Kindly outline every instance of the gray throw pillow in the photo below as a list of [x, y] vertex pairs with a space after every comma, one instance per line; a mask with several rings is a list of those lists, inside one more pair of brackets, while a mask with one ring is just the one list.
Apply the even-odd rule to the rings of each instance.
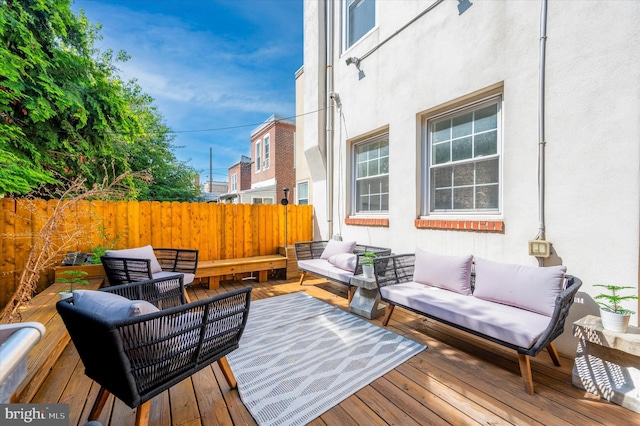
[[123, 319], [160, 311], [159, 309], [149, 302], [142, 300], [131, 300], [116, 294], [102, 291], [90, 290], [73, 290], [73, 301], [74, 305], [80, 308], [88, 310], [100, 316], [114, 320]]

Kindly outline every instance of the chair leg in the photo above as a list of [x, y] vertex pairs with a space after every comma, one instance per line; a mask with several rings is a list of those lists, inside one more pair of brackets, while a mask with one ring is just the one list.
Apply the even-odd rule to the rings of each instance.
[[531, 395], [535, 394], [534, 393], [534, 388], [529, 355], [524, 354], [518, 354], [518, 357], [521, 375], [523, 380], [525, 391]]
[[110, 393], [108, 390], [101, 386], [95, 401], [90, 411], [88, 421], [96, 420], [100, 416], [101, 412], [105, 405]]
[[389, 304], [387, 304], [387, 306], [385, 310], [385, 315], [383, 321], [383, 326], [387, 326], [388, 323], [392, 315], [395, 305]]
[[147, 426], [149, 422], [150, 412], [150, 406], [151, 400], [147, 400], [147, 401], [143, 403], [137, 407], [136, 413], [135, 426]]
[[306, 271], [303, 271], [300, 278], [299, 283], [299, 285], [302, 285], [305, 277], [307, 273]]
[[546, 348], [551, 358], [551, 359], [555, 366], [560, 366], [561, 364], [559, 355], [555, 346], [552, 342]]
[[227, 382], [232, 389], [237, 387], [237, 382], [229, 364], [227, 360], [226, 356], [225, 356], [217, 360], [218, 365], [221, 369], [224, 376]]
[[186, 303], [191, 303], [190, 299], [187, 292], [187, 289], [184, 290], [184, 295]]

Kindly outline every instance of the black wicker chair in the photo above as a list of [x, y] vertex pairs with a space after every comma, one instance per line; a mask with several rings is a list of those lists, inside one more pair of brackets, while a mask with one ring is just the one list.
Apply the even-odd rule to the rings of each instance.
[[251, 288], [247, 287], [191, 303], [185, 304], [182, 275], [170, 277], [104, 288], [98, 291], [114, 293], [132, 300], [145, 300], [158, 307], [159, 311], [121, 319], [113, 319], [74, 305], [73, 298], [62, 300], [55, 305], [85, 366], [85, 374], [102, 386], [89, 415], [89, 420], [96, 420], [105, 404], [110, 393], [132, 408], [137, 408], [136, 425], [148, 424], [150, 402], [152, 398], [217, 360], [229, 385], [235, 389], [236, 381], [225, 356], [236, 349], [244, 329], [249, 311]]
[[[198, 262], [198, 250], [169, 248], [153, 248], [148, 246], [135, 249], [109, 251], [101, 259], [110, 286], [114, 286], [172, 275], [176, 273], [183, 273], [185, 286], [190, 286], [194, 280]], [[149, 253], [146, 259], [143, 253]], [[158, 270], [158, 263], [161, 271]]]

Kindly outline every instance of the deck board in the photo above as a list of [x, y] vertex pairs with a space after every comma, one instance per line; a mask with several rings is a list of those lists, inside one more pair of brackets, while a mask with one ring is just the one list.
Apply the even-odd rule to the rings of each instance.
[[[477, 424], [556, 425], [640, 424], [640, 414], [610, 403], [573, 386], [571, 382], [572, 358], [562, 357], [562, 367], [555, 367], [545, 352], [532, 359], [533, 376], [536, 394], [530, 396], [524, 391], [515, 352], [398, 308], [389, 323], [389, 329], [427, 345], [427, 349], [364, 388], [312, 421], [311, 425], [373, 425], [396, 424], [408, 425], [429, 424], [473, 425]], [[252, 425], [256, 424], [239, 397], [237, 389], [230, 389], [216, 363], [151, 400], [150, 425]], [[82, 365], [73, 345], [67, 345], [32, 396], [31, 402], [70, 403], [71, 425], [84, 425], [99, 387], [84, 375]], [[253, 281], [223, 281], [220, 288], [211, 290], [197, 284], [188, 290], [192, 301], [246, 286], [252, 286], [252, 300], [302, 291], [348, 311], [345, 286], [329, 283], [322, 279], [311, 279], [312, 285], [299, 286], [297, 280], [285, 281], [272, 279], [264, 283]], [[104, 425], [133, 425], [136, 412], [111, 396], [98, 420]], [[46, 303], [33, 312], [46, 319], [48, 315]], [[48, 343], [45, 347], [55, 350], [56, 344]], [[380, 318], [370, 321], [380, 326]]]

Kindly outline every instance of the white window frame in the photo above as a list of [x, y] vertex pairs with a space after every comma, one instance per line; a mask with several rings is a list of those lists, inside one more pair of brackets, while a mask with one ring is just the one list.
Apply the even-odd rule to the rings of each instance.
[[233, 173], [231, 177], [231, 192], [236, 192], [237, 190], [237, 173]]
[[[376, 0], [342, 0], [342, 30], [343, 52], [349, 49], [368, 34], [376, 27], [377, 21], [377, 7]], [[374, 21], [372, 26], [355, 40], [350, 40], [350, 21], [351, 11], [356, 9], [364, 4], [366, 2], [373, 2], [374, 17]]]
[[[273, 204], [273, 197], [252, 197], [252, 204]], [[264, 202], [267, 201], [269, 202]]]
[[270, 135], [265, 135], [264, 140], [264, 158], [263, 169], [265, 170], [269, 168], [270, 166]]
[[[296, 202], [297, 204], [308, 205], [310, 201], [309, 192], [309, 182], [310, 181], [306, 180], [305, 181], [301, 181], [297, 183], [296, 188]], [[301, 198], [300, 195], [301, 191], [300, 190], [301, 186], [306, 186], [306, 198]], [[302, 200], [306, 201], [302, 204], [301, 202]]]
[[256, 173], [260, 171], [261, 169], [261, 163], [262, 159], [261, 152], [261, 144], [260, 142], [256, 142], [255, 151], [255, 169]]
[[[421, 216], [477, 216], [481, 215], [492, 216], [502, 215], [503, 191], [504, 184], [502, 171], [503, 127], [502, 110], [503, 102], [502, 95], [493, 96], [435, 115], [423, 118], [422, 126], [423, 134], [423, 141], [422, 199], [423, 199]], [[488, 155], [472, 156], [466, 159], [454, 160], [451, 156], [448, 162], [433, 165], [433, 125], [444, 120], [460, 117], [471, 112], [472, 113], [494, 104], [497, 106], [496, 119], [496, 152]], [[431, 171], [438, 168], [460, 167], [474, 164], [473, 184], [469, 185], [455, 185], [455, 172], [452, 168], [451, 198], [452, 202], [450, 209], [432, 207], [433, 197]], [[476, 166], [484, 162], [493, 160], [497, 161], [497, 183], [477, 183]], [[480, 208], [476, 205], [476, 189], [482, 187], [497, 187], [495, 194], [498, 198], [496, 207]], [[455, 189], [471, 188], [473, 192], [473, 207], [466, 209], [462, 208], [457, 209], [453, 206]], [[473, 129], [471, 134], [472, 140], [471, 148], [475, 151], [475, 137], [494, 130], [476, 132], [475, 124], [471, 124]], [[456, 140], [453, 137], [450, 141]], [[450, 147], [453, 149], [453, 142]]]
[[[355, 216], [388, 216], [389, 212], [389, 197], [390, 193], [389, 182], [389, 133], [384, 133], [352, 144], [351, 155], [352, 172], [351, 177], [351, 210]], [[368, 197], [379, 195], [380, 209], [370, 209], [364, 210], [359, 207], [359, 199], [361, 195], [358, 190], [359, 181], [374, 180], [386, 177], [386, 189], [383, 181], [379, 185], [378, 192], [369, 192]], [[369, 158], [364, 161], [360, 161], [358, 154], [359, 150], [367, 145], [386, 143], [386, 149], [382, 148], [382, 154], [374, 158]], [[359, 176], [359, 166], [373, 162], [377, 160], [378, 172], [380, 172], [380, 166], [384, 166], [385, 160], [387, 172], [363, 176]], [[386, 197], [386, 209], [382, 208]], [[380, 149], [377, 154], [381, 154]]]

